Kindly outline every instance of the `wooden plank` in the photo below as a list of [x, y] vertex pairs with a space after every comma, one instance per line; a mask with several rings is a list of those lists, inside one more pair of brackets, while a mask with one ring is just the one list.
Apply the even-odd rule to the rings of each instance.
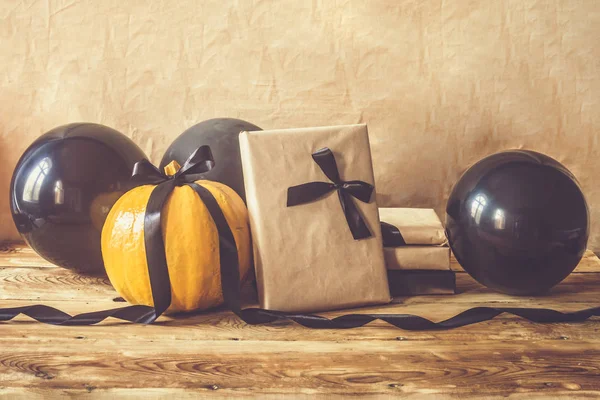
[[[180, 399], [182, 400], [204, 398], [246, 398], [250, 397], [264, 399], [313, 399], [317, 398], [336, 399], [347, 399], [355, 394], [351, 393], [331, 394], [317, 397], [316, 391], [309, 394], [298, 393], [288, 394], [272, 394], [252, 392], [246, 393], [218, 390], [208, 392], [204, 389], [154, 388], [122, 388], [110, 389], [90, 387], [84, 389], [60, 388], [55, 389], [19, 388], [10, 388], [1, 390], [0, 397], [12, 400], [18, 399], [35, 400], [41, 400], [59, 398], [81, 398], [97, 400], [132, 399], [158, 400], [168, 398]], [[482, 395], [472, 394], [468, 396], [460, 396], [460, 398], [474, 398], [482, 400], [531, 399], [549, 399], [548, 393], [542, 392], [530, 392], [524, 393], [516, 390], [515, 393], [502, 395]], [[580, 390], [576, 392], [565, 390], [563, 395], [556, 392], [551, 395], [552, 400], [570, 400], [578, 398], [593, 399], [597, 397], [597, 392]], [[456, 399], [457, 395], [445, 394], [437, 392], [430, 395], [423, 391], [425, 393], [402, 393], [401, 397], [414, 400], [423, 399], [447, 400]], [[379, 400], [400, 397], [396, 394], [368, 394], [360, 393], [360, 399]]]
[[[27, 336], [41, 340], [68, 335], [72, 337], [100, 338], [104, 335], [142, 340], [166, 340], [191, 338], [202, 340], [394, 340], [399, 337], [405, 340], [430, 340], [467, 341], [473, 338], [484, 340], [589, 340], [597, 338], [600, 327], [594, 322], [579, 324], [558, 324], [544, 325], [530, 323], [515, 317], [504, 316], [498, 320], [450, 331], [430, 332], [409, 332], [395, 329], [382, 322], [376, 322], [359, 329], [336, 331], [310, 330], [288, 322], [257, 326], [246, 325], [228, 311], [211, 311], [201, 313], [162, 318], [157, 325], [140, 326], [121, 323], [113, 320], [96, 327], [52, 327], [32, 322], [26, 317], [19, 317], [20, 322], [4, 324], [0, 330], [0, 338]], [[517, 297], [500, 294], [481, 287], [465, 274], [458, 274], [459, 286], [465, 292], [454, 296], [418, 296], [395, 299], [394, 305], [362, 308], [352, 312], [377, 313], [403, 313], [420, 315], [439, 322], [471, 307], [482, 306], [519, 306], [552, 308], [563, 311], [574, 311], [600, 305], [600, 274], [574, 274], [556, 288], [553, 295], [538, 297]], [[87, 296], [96, 294], [93, 287], [60, 286], [66, 279], [40, 279], [33, 280], [41, 283], [37, 291], [44, 293], [44, 300], [0, 300], [0, 307], [12, 307], [41, 302], [73, 314], [117, 307], [126, 304], [113, 302], [114, 292], [108, 287], [104, 288], [109, 295]], [[0, 293], [28, 293], [23, 286], [20, 290], [10, 289], [16, 283], [0, 281]], [[67, 270], [39, 270], [42, 275], [70, 274]], [[55, 292], [69, 292], [68, 296], [54, 296], [54, 301], [45, 299]], [[340, 315], [349, 311], [320, 313], [329, 317]], [[119, 328], [111, 325], [121, 324]]]
[[81, 275], [65, 269], [59, 268], [33, 267], [2, 267], [0, 271], [0, 300], [4, 299], [37, 301], [44, 300], [63, 300], [70, 301], [78, 299], [87, 301], [112, 299], [118, 296], [107, 278]]
[[108, 336], [93, 343], [58, 339], [51, 342], [0, 341], [0, 370], [2, 387], [53, 390], [68, 388], [88, 391], [113, 388], [163, 388], [190, 389], [199, 393], [226, 396], [234, 394], [340, 394], [344, 393], [381, 395], [430, 394], [444, 393], [462, 397], [538, 393], [550, 396], [583, 393], [600, 395], [600, 344], [596, 341], [545, 341], [533, 342], [473, 341], [454, 343], [361, 341], [357, 342], [284, 342], [276, 341], [240, 342], [173, 340], [163, 344], [115, 339]]
[[5, 242], [0, 244], [0, 266], [17, 267], [37, 267], [56, 268], [56, 266], [42, 258], [29, 247], [22, 243]]
[[[108, 278], [104, 277], [81, 275], [69, 270], [61, 268], [31, 267], [0, 267], [0, 300], [17, 300], [38, 301], [42, 300], [57, 301], [90, 301], [95, 300], [100, 301], [119, 298], [118, 294], [112, 287]], [[247, 298], [256, 298], [254, 287], [249, 283], [243, 287], [243, 295]]]
[[[575, 273], [600, 272], [600, 260], [596, 254], [590, 250], [586, 250], [586, 251], [581, 261], [578, 265], [574, 271]], [[457, 272], [465, 272], [461, 265], [460, 265], [452, 253], [451, 260], [451, 269]]]
[[[551, 295], [539, 297], [517, 297], [500, 294], [482, 287], [465, 274], [457, 274], [458, 286], [461, 293], [455, 296], [419, 296], [396, 299], [392, 306], [363, 308], [355, 311], [375, 313], [411, 313], [437, 320], [442, 320], [471, 307], [486, 305], [491, 306], [513, 306], [548, 307], [566, 311], [573, 311], [600, 304], [600, 274], [574, 274], [555, 289]], [[117, 307], [126, 304], [112, 301], [118, 296], [106, 280], [83, 277], [63, 269], [5, 268], [0, 270], [0, 306], [19, 306], [34, 303], [44, 303], [72, 313], [78, 313]], [[563, 337], [585, 339], [596, 335], [594, 324], [541, 326], [502, 319], [502, 322], [491, 322], [450, 333], [434, 333], [428, 332], [412, 333], [390, 329], [384, 323], [375, 323], [366, 328], [347, 331], [336, 331], [335, 340], [361, 340], [365, 339], [392, 340], [399, 336], [416, 340], [463, 340], [470, 335], [478, 335], [482, 338], [521, 339], [554, 339]], [[253, 340], [277, 339], [282, 340], [324, 340], [329, 334], [322, 334], [318, 331], [307, 330], [290, 323], [281, 323], [259, 327], [251, 327], [243, 323], [227, 312], [208, 312], [197, 315], [178, 317], [167, 326], [177, 326], [177, 332], [164, 335], [154, 331], [155, 327], [127, 327], [127, 334], [142, 336], [142, 332], [167, 338], [190, 336], [201, 339], [228, 340], [232, 339]], [[57, 328], [56, 335], [62, 335], [66, 328], [48, 327], [35, 323], [3, 324], [3, 330], [9, 334], [19, 334], [20, 329], [26, 329], [28, 334], [43, 337]], [[102, 329], [80, 327], [72, 328], [73, 336], [96, 334], [114, 334], [114, 329], [109, 326]], [[321, 313], [330, 317], [342, 314], [348, 311]]]
[[[56, 266], [40, 257], [29, 247], [21, 243], [14, 243], [10, 242], [0, 244], [0, 267], [34, 267], [55, 268]], [[574, 272], [600, 272], [600, 260], [591, 250], [587, 250], [581, 262]], [[453, 256], [451, 258], [451, 269], [457, 272], [464, 272], [464, 270]]]
[[[30, 268], [6, 267], [0, 269], [0, 300], [49, 301], [97, 301], [110, 300], [118, 296], [106, 278], [83, 276], [61, 268]], [[587, 302], [600, 304], [599, 280], [600, 275], [595, 273], [587, 274], [574, 273], [544, 296], [532, 297], [528, 296], [522, 297], [504, 295], [482, 287], [466, 274], [457, 274], [457, 287], [459, 294], [455, 295], [433, 296], [415, 296], [396, 300], [411, 304], [439, 302], [448, 303], [503, 303], [510, 304], [521, 303], [528, 304], [535, 299], [539, 300], [543, 299], [545, 304], [555, 307], [570, 302], [581, 303], [583, 298]], [[247, 296], [254, 295], [247, 290]]]
[[[310, 330], [288, 322], [257, 326], [246, 325], [228, 311], [219, 310], [192, 315], [163, 317], [154, 325], [146, 326], [110, 321], [91, 327], [59, 327], [43, 325], [22, 317], [13, 322], [0, 324], [0, 398], [45, 398], [55, 396], [102, 398], [147, 396], [151, 398], [212, 396], [235, 397], [246, 395], [265, 397], [326, 395], [336, 397], [358, 394], [373, 397], [403, 395], [415, 398], [431, 395], [436, 398], [460, 397], [495, 398], [513, 396], [532, 398], [586, 396], [600, 396], [600, 347], [598, 319], [578, 324], [535, 324], [510, 316], [451, 331], [413, 332], [398, 330], [380, 321], [352, 330]], [[452, 296], [419, 296], [397, 299], [389, 306], [364, 308], [353, 311], [375, 313], [412, 313], [440, 321], [475, 305], [549, 307], [567, 312], [600, 304], [600, 273], [590, 273], [600, 261], [594, 256], [587, 255], [577, 271], [545, 297], [517, 297], [500, 294], [482, 287], [464, 273], [457, 274], [459, 294]], [[34, 302], [47, 304], [74, 313], [110, 308], [126, 304], [112, 301], [117, 296], [107, 279], [82, 276], [63, 269], [36, 265], [36, 255], [23, 249], [25, 256], [0, 253], [0, 280], [0, 307], [20, 306]], [[330, 317], [348, 312], [321, 313]], [[248, 302], [256, 296], [246, 291]]]

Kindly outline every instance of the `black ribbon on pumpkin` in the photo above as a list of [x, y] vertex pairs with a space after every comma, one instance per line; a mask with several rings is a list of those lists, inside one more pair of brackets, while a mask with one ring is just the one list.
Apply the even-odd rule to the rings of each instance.
[[351, 199], [353, 197], [365, 203], [370, 203], [374, 187], [368, 183], [360, 180], [344, 181], [341, 179], [335, 158], [332, 152], [329, 148], [323, 148], [313, 153], [312, 157], [323, 172], [333, 183], [329, 182], [310, 182], [288, 188], [287, 199], [287, 206], [289, 207], [308, 203], [319, 199], [329, 193], [335, 190], [337, 191], [342, 210], [344, 214], [353, 237], [355, 240], [364, 239], [372, 236], [372, 235], [357, 207]]
[[208, 171], [214, 164], [208, 147], [204, 146], [195, 151], [178, 173], [173, 176], [166, 176], [147, 161], [143, 161], [137, 164], [134, 170], [135, 179], [157, 184], [148, 201], [144, 224], [145, 245], [153, 299], [155, 307], [136, 305], [113, 309], [80, 314], [72, 316], [53, 307], [37, 305], [7, 308], [0, 308], [0, 321], [8, 321], [20, 314], [26, 315], [40, 322], [55, 325], [90, 325], [98, 323], [109, 317], [136, 323], [148, 324], [153, 322], [169, 307], [171, 299], [171, 291], [160, 221], [162, 208], [172, 190], [177, 186], [188, 185], [195, 191], [205, 204], [218, 230], [222, 292], [225, 303], [240, 319], [249, 324], [259, 324], [273, 322], [279, 320], [290, 320], [308, 328], [323, 329], [345, 329], [363, 326], [375, 320], [382, 320], [398, 328], [409, 330], [430, 330], [451, 329], [490, 320], [503, 313], [512, 314], [531, 321], [541, 323], [564, 322], [581, 322], [593, 316], [600, 316], [600, 307], [565, 313], [549, 309], [533, 308], [478, 307], [469, 309], [441, 322], [435, 322], [419, 316], [407, 314], [348, 314], [329, 319], [318, 315], [287, 313], [257, 308], [241, 309], [240, 282], [238, 255], [234, 236], [214, 196], [204, 187], [189, 181], [188, 174]]

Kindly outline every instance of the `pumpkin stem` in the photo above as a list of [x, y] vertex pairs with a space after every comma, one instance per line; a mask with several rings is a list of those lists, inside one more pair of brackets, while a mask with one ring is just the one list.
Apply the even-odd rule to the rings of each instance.
[[166, 175], [171, 176], [175, 175], [178, 170], [182, 168], [181, 167], [179, 163], [176, 161], [174, 160], [164, 167], [164, 171]]

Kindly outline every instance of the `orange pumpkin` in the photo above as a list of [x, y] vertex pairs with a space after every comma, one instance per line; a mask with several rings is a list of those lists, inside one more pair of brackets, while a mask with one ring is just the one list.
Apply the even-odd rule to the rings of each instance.
[[[167, 312], [176, 312], [206, 309], [220, 305], [223, 301], [220, 270], [219, 239], [217, 228], [207, 208], [195, 191], [189, 186], [174, 187], [161, 212], [162, 230], [172, 295], [171, 304]], [[114, 205], [108, 215], [102, 233], [102, 253], [107, 274], [113, 286], [124, 299], [132, 304], [153, 305], [144, 241], [144, 221], [146, 205], [155, 185], [144, 185], [125, 193]], [[234, 190], [218, 182], [200, 180], [195, 182], [210, 191], [218, 203], [234, 236], [238, 252], [241, 280], [247, 276], [251, 266], [251, 248], [247, 209], [244, 203]], [[175, 162], [164, 169], [171, 176], [179, 167]]]

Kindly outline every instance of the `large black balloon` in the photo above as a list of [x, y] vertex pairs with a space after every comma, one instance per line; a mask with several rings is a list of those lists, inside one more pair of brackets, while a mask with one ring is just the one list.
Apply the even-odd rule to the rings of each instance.
[[165, 153], [160, 164], [161, 170], [174, 159], [182, 166], [194, 150], [202, 145], [210, 145], [215, 161], [215, 167], [207, 173], [197, 175], [195, 179], [207, 179], [223, 183], [235, 190], [245, 201], [245, 194], [239, 144], [239, 133], [243, 131], [258, 131], [262, 129], [246, 121], [230, 118], [216, 118], [201, 122], [184, 131], [170, 146]]
[[27, 243], [40, 255], [49, 261], [63, 267], [91, 274], [103, 274], [104, 270], [101, 253], [101, 230], [109, 210], [120, 196], [132, 187], [130, 179], [134, 163], [146, 157], [143, 152], [131, 139], [108, 127], [89, 123], [77, 123], [57, 127], [37, 139], [25, 152], [16, 166], [11, 183], [10, 202], [14, 221], [18, 230]]
[[544, 293], [569, 275], [580, 261], [586, 248], [589, 232], [589, 213], [587, 204], [577, 180], [562, 164], [547, 156], [533, 151], [513, 150], [498, 153], [484, 158], [466, 171], [455, 186], [448, 200], [446, 230], [450, 245], [458, 261], [467, 272], [483, 285], [502, 292], [519, 295], [532, 295]]

